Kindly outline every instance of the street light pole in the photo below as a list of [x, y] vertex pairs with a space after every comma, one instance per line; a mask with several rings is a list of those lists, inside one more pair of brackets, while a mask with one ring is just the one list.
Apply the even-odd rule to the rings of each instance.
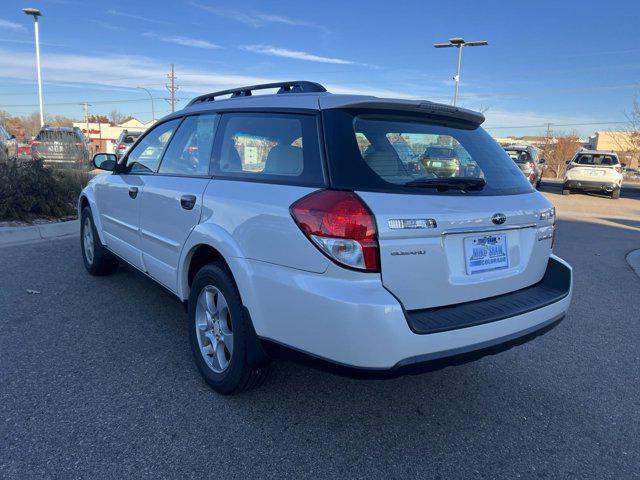
[[455, 84], [455, 90], [453, 102], [453, 106], [457, 106], [459, 94], [459, 89], [461, 65], [462, 53], [462, 49], [467, 46], [471, 47], [474, 46], [484, 46], [488, 45], [488, 41], [477, 41], [465, 42], [463, 38], [457, 37], [449, 39], [449, 43], [437, 43], [432, 45], [436, 48], [445, 48], [456, 47], [458, 50], [457, 66], [456, 75], [454, 76]]
[[152, 95], [149, 91], [149, 90], [143, 87], [139, 86], [138, 86], [135, 88], [145, 90], [150, 97], [151, 103], [152, 121], [155, 122], [155, 117], [154, 100]]
[[29, 16], [33, 16], [34, 20], [35, 41], [36, 53], [37, 73], [38, 85], [39, 105], [40, 121], [41, 127], [44, 126], [43, 99], [42, 96], [42, 87], [41, 70], [40, 57], [39, 38], [39, 34], [38, 17], [42, 15], [38, 9], [32, 8], [24, 8], [23, 12]]

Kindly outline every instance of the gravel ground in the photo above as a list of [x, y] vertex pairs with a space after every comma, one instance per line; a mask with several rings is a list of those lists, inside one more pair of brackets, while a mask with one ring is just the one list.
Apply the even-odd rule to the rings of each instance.
[[575, 293], [569, 316], [554, 331], [521, 347], [473, 363], [428, 374], [384, 381], [356, 381], [282, 362], [276, 363], [269, 381], [261, 388], [230, 399], [213, 394], [200, 378], [190, 358], [184, 309], [169, 293], [127, 267], [107, 278], [92, 278], [83, 270], [77, 237], [0, 249], [0, 478], [120, 478], [127, 477], [192, 478], [290, 477], [295, 478], [640, 478], [640, 317], [640, 281], [625, 261], [626, 253], [640, 247], [640, 192], [629, 188], [618, 201], [587, 195], [560, 196], [558, 184], [545, 182], [546, 195], [557, 205], [560, 220], [556, 252], [574, 265]]

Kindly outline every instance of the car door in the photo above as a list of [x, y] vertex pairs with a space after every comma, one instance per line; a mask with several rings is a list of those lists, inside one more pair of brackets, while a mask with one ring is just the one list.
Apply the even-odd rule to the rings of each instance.
[[157, 175], [143, 177], [144, 188], [141, 197], [140, 227], [142, 252], [145, 269], [150, 276], [171, 290], [175, 292], [177, 287], [177, 269], [182, 248], [193, 228], [200, 222], [203, 194], [210, 180], [209, 169], [213, 140], [218, 119], [218, 114], [200, 114], [186, 117], [177, 130], [163, 156]]
[[148, 132], [144, 139], [130, 153], [119, 167], [119, 171], [100, 179], [95, 185], [96, 199], [102, 226], [106, 246], [117, 255], [138, 269], [145, 271], [141, 250], [140, 221], [140, 202], [144, 184], [143, 179], [155, 174], [163, 152], [181, 120], [175, 119], [156, 126]]

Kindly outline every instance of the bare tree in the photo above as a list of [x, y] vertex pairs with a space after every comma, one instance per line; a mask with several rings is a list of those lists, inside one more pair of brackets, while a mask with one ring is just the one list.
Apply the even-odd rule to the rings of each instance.
[[566, 161], [571, 159], [575, 153], [581, 146], [578, 135], [574, 133], [566, 135], [549, 136], [546, 143], [542, 147], [542, 153], [545, 160], [545, 170], [547, 177], [551, 172], [555, 178], [559, 178], [564, 173], [566, 166]]
[[640, 101], [637, 95], [633, 101], [633, 106], [631, 112], [627, 113], [626, 116], [628, 121], [626, 126], [621, 130], [622, 135], [614, 135], [615, 132], [612, 132], [612, 137], [618, 148], [617, 150], [622, 161], [626, 161], [628, 167], [638, 168], [640, 161]]
[[118, 125], [124, 122], [128, 117], [116, 109], [115, 109], [110, 112], [108, 116], [110, 121], [112, 125]]

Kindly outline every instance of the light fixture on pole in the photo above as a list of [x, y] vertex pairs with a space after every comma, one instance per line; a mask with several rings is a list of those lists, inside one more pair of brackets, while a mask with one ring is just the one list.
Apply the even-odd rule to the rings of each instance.
[[139, 86], [138, 86], [135, 88], [145, 90], [150, 97], [151, 103], [152, 121], [155, 122], [155, 117], [154, 100], [152, 95], [149, 90], [143, 87]]
[[39, 33], [38, 22], [38, 17], [42, 15], [39, 9], [33, 8], [24, 8], [22, 11], [26, 14], [34, 18], [35, 43], [36, 51], [37, 75], [38, 83], [39, 105], [40, 121], [42, 127], [44, 124], [43, 101], [42, 94], [41, 67], [40, 62]]
[[458, 48], [458, 54], [456, 75], [454, 76], [455, 84], [455, 91], [453, 105], [456, 106], [458, 99], [460, 76], [462, 52], [463, 47], [484, 46], [488, 45], [488, 41], [476, 41], [466, 42], [463, 38], [456, 37], [449, 39], [449, 43], [436, 43], [432, 45], [436, 48], [447, 48], [454, 47]]

